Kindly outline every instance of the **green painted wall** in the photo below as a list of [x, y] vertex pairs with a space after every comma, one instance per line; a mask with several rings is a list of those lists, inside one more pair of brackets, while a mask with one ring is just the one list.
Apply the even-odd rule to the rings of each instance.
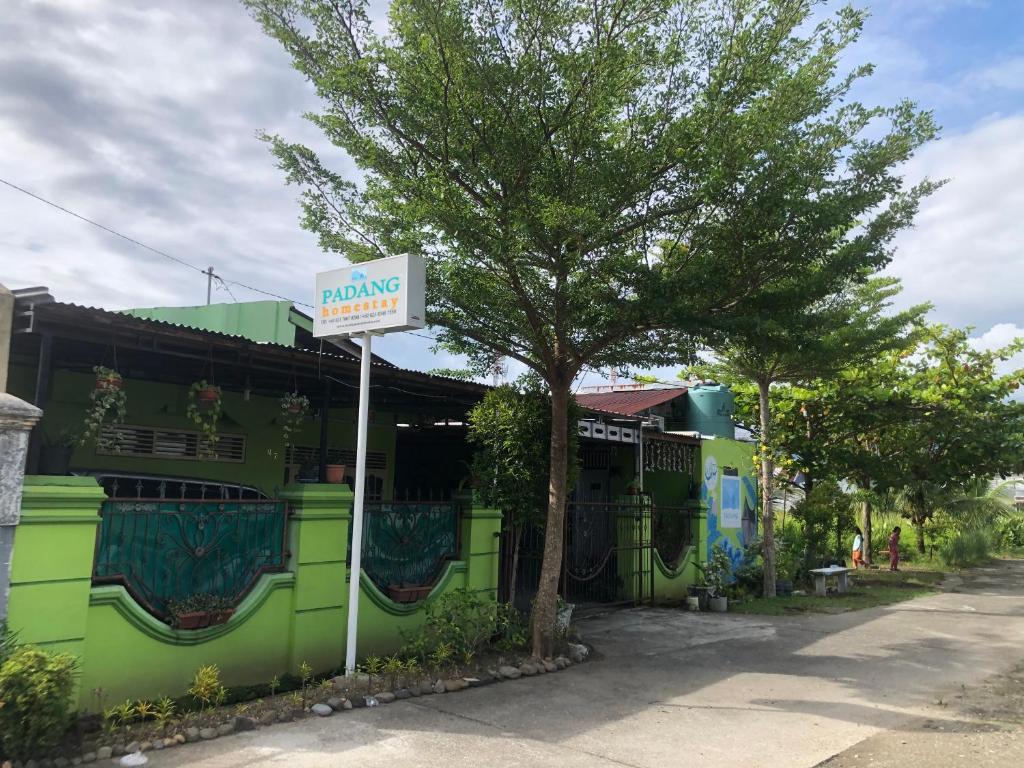
[[[92, 711], [122, 700], [182, 695], [199, 665], [218, 664], [227, 685], [259, 684], [286, 672], [295, 673], [304, 660], [318, 672], [332, 672], [342, 665], [345, 652], [349, 572], [345, 561], [352, 494], [344, 485], [290, 485], [280, 495], [291, 503], [289, 572], [263, 576], [226, 624], [195, 631], [174, 630], [147, 613], [119, 586], [91, 586], [92, 559], [102, 491], [91, 478], [28, 477], [25, 483], [22, 523], [16, 532], [8, 623], [23, 641], [76, 654], [82, 667], [78, 686], [72, 695], [79, 710]], [[497, 511], [475, 507], [463, 516], [461, 559], [450, 563], [428, 599], [432, 600], [461, 587], [496, 595], [498, 566], [497, 539], [501, 518]], [[404, 642], [400, 631], [413, 632], [422, 623], [425, 603], [402, 605], [387, 598], [362, 574], [358, 657], [391, 652]]]
[[290, 346], [295, 344], [295, 326], [290, 319], [292, 303], [287, 301], [256, 301], [239, 303], [222, 303], [203, 306], [140, 308], [125, 310], [126, 314], [146, 319], [161, 321], [184, 326], [239, 336], [258, 342], [268, 342]]
[[707, 505], [706, 523], [703, 527], [701, 540], [705, 545], [702, 556], [709, 559], [715, 546], [721, 546], [731, 558], [734, 568], [742, 562], [744, 549], [750, 536], [744, 533], [743, 528], [726, 528], [721, 525], [721, 497], [722, 479], [727, 469], [735, 469], [740, 477], [741, 511], [753, 508], [756, 520], [758, 506], [756, 477], [753, 465], [753, 453], [755, 448], [753, 444], [722, 438], [701, 441], [700, 466], [703, 473], [700, 495], [701, 501]]
[[[114, 470], [132, 473], [192, 477], [254, 486], [271, 495], [285, 482], [285, 449], [278, 420], [280, 405], [277, 398], [252, 395], [247, 401], [241, 393], [226, 391], [223, 396], [221, 432], [246, 435], [246, 452], [244, 463], [100, 455], [92, 444], [76, 448], [72, 457], [72, 469]], [[128, 412], [125, 423], [129, 425], [194, 430], [196, 426], [187, 416], [188, 392], [186, 387], [128, 378], [124, 385]], [[41, 427], [45, 436], [55, 438], [66, 428], [79, 429], [95, 383], [93, 375], [60, 370], [55, 372]], [[388, 494], [393, 487], [397, 429], [395, 415], [385, 411], [377, 411], [369, 430], [368, 450], [388, 454], [384, 488]], [[329, 447], [355, 449], [356, 409], [332, 409], [330, 416]], [[295, 445], [319, 446], [319, 422], [312, 416], [293, 437]], [[23, 367], [15, 378], [23, 391], [11, 390], [19, 396], [31, 398], [30, 377]]]

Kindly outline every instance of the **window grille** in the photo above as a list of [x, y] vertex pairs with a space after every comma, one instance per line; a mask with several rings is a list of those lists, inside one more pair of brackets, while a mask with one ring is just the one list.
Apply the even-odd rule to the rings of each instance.
[[246, 438], [242, 435], [221, 433], [214, 449], [210, 450], [208, 440], [200, 431], [163, 429], [149, 427], [121, 425], [103, 427], [99, 443], [105, 447], [97, 447], [96, 454], [161, 459], [196, 460], [241, 463], [245, 461]]

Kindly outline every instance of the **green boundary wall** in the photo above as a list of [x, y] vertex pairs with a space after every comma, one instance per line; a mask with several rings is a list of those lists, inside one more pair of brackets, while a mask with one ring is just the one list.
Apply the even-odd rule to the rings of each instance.
[[[288, 571], [262, 576], [226, 624], [193, 631], [176, 630], [147, 614], [121, 586], [92, 586], [91, 577], [99, 510], [105, 496], [93, 478], [32, 476], [25, 479], [21, 522], [16, 532], [10, 593], [9, 626], [23, 642], [76, 655], [80, 662], [79, 682], [72, 695], [76, 709], [89, 712], [122, 700], [183, 695], [198, 666], [217, 664], [227, 686], [267, 683], [274, 675], [296, 672], [303, 661], [322, 674], [341, 668], [345, 654], [349, 570], [345, 560], [353, 494], [345, 486], [309, 484], [287, 486], [280, 496], [290, 504]], [[462, 548], [459, 559], [448, 563], [427, 600], [412, 604], [395, 604], [361, 573], [359, 656], [393, 652], [403, 643], [402, 632], [414, 632], [422, 623], [426, 604], [459, 587], [496, 596], [498, 569], [498, 535], [502, 518], [498, 511], [469, 505], [461, 520]]]

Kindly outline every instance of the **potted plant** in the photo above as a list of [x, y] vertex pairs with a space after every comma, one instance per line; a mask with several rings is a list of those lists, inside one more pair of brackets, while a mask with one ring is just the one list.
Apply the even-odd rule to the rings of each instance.
[[123, 378], [120, 373], [115, 370], [99, 366], [93, 368], [95, 375], [95, 390], [119, 390], [123, 388]]
[[709, 607], [712, 612], [727, 612], [728, 600], [726, 593], [726, 588], [731, 575], [732, 567], [732, 561], [720, 545], [716, 545], [713, 550], [711, 559], [706, 565], [701, 566], [709, 594]]
[[44, 434], [41, 445], [39, 463], [39, 473], [45, 475], [65, 475], [69, 474], [71, 459], [75, 445], [79, 442], [80, 436], [77, 431], [69, 429], [63, 429], [55, 435]]
[[281, 413], [280, 418], [283, 441], [286, 446], [290, 444], [292, 434], [298, 430], [309, 414], [310, 404], [308, 397], [294, 392], [282, 396], [280, 403]]
[[200, 454], [207, 457], [216, 457], [216, 445], [219, 439], [217, 427], [221, 414], [221, 391], [219, 387], [209, 384], [204, 379], [191, 384], [188, 398], [187, 415], [201, 430], [205, 439], [199, 450]]
[[389, 596], [394, 602], [403, 603], [411, 603], [427, 598], [434, 587], [421, 585], [413, 586], [409, 586], [402, 584], [397, 585], [388, 585], [388, 592]]
[[117, 371], [97, 365], [93, 370], [96, 377], [95, 386], [90, 396], [90, 404], [86, 412], [83, 427], [77, 439], [78, 445], [85, 445], [91, 441], [95, 443], [97, 450], [108, 453], [119, 451], [122, 437], [120, 431], [116, 427], [124, 423], [127, 413], [127, 403], [126, 394], [123, 388], [123, 379]]
[[168, 605], [172, 626], [178, 629], [188, 630], [199, 629], [224, 623], [233, 615], [234, 609], [229, 600], [225, 597], [204, 593], [196, 593], [180, 600], [170, 601]]

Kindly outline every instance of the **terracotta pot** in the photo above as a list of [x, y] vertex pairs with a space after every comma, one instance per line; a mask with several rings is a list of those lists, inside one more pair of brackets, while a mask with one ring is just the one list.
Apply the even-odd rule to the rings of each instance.
[[427, 598], [432, 590], [432, 586], [414, 586], [406, 587], [402, 586], [390, 585], [388, 588], [389, 597], [395, 602], [402, 603], [410, 603]]
[[196, 396], [197, 402], [204, 403], [215, 403], [220, 399], [221, 393], [217, 388], [212, 387], [208, 387], [203, 389], [198, 390]]
[[116, 374], [111, 376], [97, 376], [95, 383], [95, 390], [119, 390], [123, 388], [123, 378], [119, 375]]
[[346, 466], [344, 465], [328, 464], [326, 467], [326, 482], [328, 483], [339, 484], [344, 482], [344, 478]]
[[211, 621], [211, 613], [206, 611], [198, 611], [179, 614], [174, 617], [175, 628], [189, 630], [204, 628], [210, 625]]

